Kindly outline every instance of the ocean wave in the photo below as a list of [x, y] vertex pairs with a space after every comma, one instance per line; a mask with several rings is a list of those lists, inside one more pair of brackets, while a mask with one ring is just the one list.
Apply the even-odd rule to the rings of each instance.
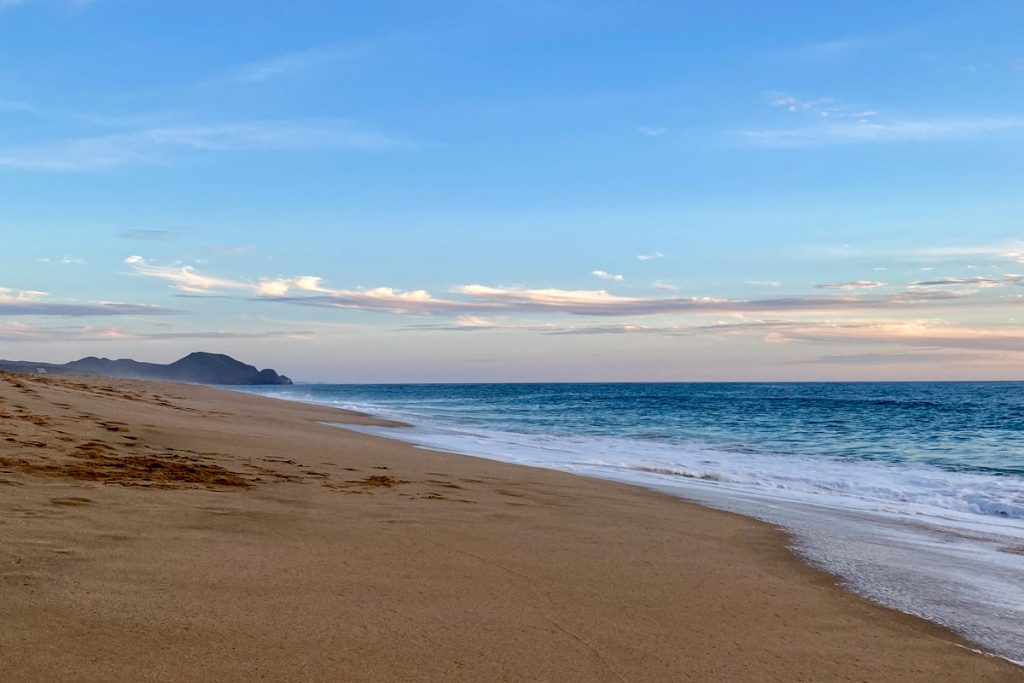
[[1024, 477], [994, 476], [972, 472], [957, 472], [934, 467], [821, 457], [814, 458], [736, 450], [724, 451], [712, 445], [692, 442], [684, 445], [621, 439], [577, 436], [572, 438], [446, 427], [422, 422], [421, 430], [397, 436], [429, 447], [500, 458], [526, 464], [616, 475], [627, 480], [634, 473], [695, 480], [775, 497], [866, 510], [874, 509], [921, 519], [931, 517], [946, 525], [958, 520], [969, 523], [973, 517], [1024, 520]]

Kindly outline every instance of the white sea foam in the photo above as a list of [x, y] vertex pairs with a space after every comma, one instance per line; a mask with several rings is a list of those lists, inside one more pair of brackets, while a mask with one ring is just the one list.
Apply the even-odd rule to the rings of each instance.
[[594, 437], [561, 437], [448, 427], [430, 423], [426, 419], [394, 414], [404, 420], [417, 420], [417, 428], [386, 431], [390, 436], [437, 449], [490, 457], [526, 464], [589, 473], [648, 484], [653, 480], [663, 485], [678, 484], [680, 479], [698, 480], [718, 488], [759, 495], [767, 498], [827, 504], [831, 507], [888, 514], [950, 527], [1003, 534], [1024, 538], [1024, 478], [994, 476], [969, 472], [953, 472], [929, 466], [729, 451], [698, 443], [683, 444]]

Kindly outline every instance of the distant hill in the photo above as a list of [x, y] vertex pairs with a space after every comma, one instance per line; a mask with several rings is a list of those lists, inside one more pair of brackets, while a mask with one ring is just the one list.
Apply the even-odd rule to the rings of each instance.
[[0, 370], [24, 373], [42, 373], [60, 375], [94, 375], [119, 378], [150, 379], [191, 383], [233, 385], [282, 385], [293, 384], [290, 379], [270, 369], [259, 370], [226, 355], [201, 352], [195, 352], [169, 365], [141, 362], [129, 359], [112, 360], [105, 358], [89, 357], [63, 364], [55, 364], [0, 360]]

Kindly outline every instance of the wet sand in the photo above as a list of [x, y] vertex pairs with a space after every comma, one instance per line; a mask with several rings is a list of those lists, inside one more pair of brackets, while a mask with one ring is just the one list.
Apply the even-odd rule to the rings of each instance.
[[786, 534], [761, 523], [630, 486], [422, 449], [322, 423], [386, 424], [367, 416], [200, 387], [126, 380], [0, 375], [0, 681], [254, 680], [437, 681], [1024, 681], [1024, 668], [973, 651], [956, 636], [931, 624], [866, 602], [838, 588], [833, 577], [800, 563], [788, 550]]

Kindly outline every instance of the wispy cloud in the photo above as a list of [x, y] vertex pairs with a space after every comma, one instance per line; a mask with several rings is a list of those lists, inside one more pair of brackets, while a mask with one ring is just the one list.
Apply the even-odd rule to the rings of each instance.
[[0, 287], [0, 301], [38, 301], [49, 295], [45, 292], [32, 290], [23, 290], [4, 287]]
[[648, 261], [650, 260], [664, 258], [665, 254], [655, 251], [645, 254], [640, 254], [636, 256], [637, 260], [644, 261]]
[[99, 327], [91, 326], [73, 327], [61, 326], [57, 327], [28, 325], [18, 322], [0, 323], [0, 340], [11, 342], [69, 342], [92, 341], [159, 341], [193, 339], [218, 340], [264, 339], [268, 338], [307, 339], [312, 333], [305, 331], [253, 331], [245, 332], [237, 331], [209, 330], [170, 332], [140, 332], [117, 327]]
[[170, 230], [156, 229], [130, 229], [120, 232], [117, 236], [123, 239], [152, 241], [165, 240], [175, 236], [175, 232]]
[[[1009, 261], [1024, 263], [1024, 241], [1005, 242], [984, 244], [970, 244], [931, 246], [900, 249], [887, 248], [865, 248], [847, 244], [837, 245], [816, 245], [804, 247], [804, 254], [811, 257], [832, 260], [850, 258], [861, 259], [865, 258], [882, 259], [911, 263], [922, 262], [988, 261], [992, 262]], [[874, 268], [874, 270], [883, 271], [887, 268]], [[922, 268], [922, 270], [932, 270], [932, 268]]]
[[840, 341], [911, 346], [926, 349], [952, 348], [997, 351], [1009, 351], [1024, 353], [1024, 332], [1017, 330], [954, 327], [948, 324], [923, 321], [820, 325], [797, 327], [785, 331], [785, 335], [791, 339], [826, 342]]
[[961, 363], [978, 359], [978, 354], [974, 352], [941, 351], [933, 349], [910, 349], [884, 353], [835, 354], [820, 355], [814, 358], [787, 362], [791, 365], [835, 364], [842, 365], [891, 365], [926, 364], [934, 366], [938, 364], [949, 363]]
[[598, 279], [616, 281], [624, 281], [624, 276], [620, 274], [612, 274], [603, 270], [594, 270], [590, 273]]
[[772, 280], [771, 281], [761, 280], [751, 280], [746, 282], [749, 284], [762, 287], [778, 288], [781, 286], [781, 282]]
[[679, 287], [675, 285], [658, 280], [652, 283], [652, 287], [657, 290], [666, 291], [678, 291]]
[[529, 325], [504, 323], [496, 319], [472, 315], [463, 315], [457, 317], [454, 322], [438, 324], [420, 324], [408, 326], [400, 329], [415, 331], [446, 331], [469, 332], [494, 331], [536, 331], [536, 326]]
[[251, 284], [226, 278], [221, 278], [202, 275], [196, 272], [195, 267], [188, 265], [164, 266], [148, 264], [142, 256], [135, 255], [124, 258], [124, 263], [131, 266], [137, 274], [170, 281], [175, 288], [188, 293], [204, 293], [213, 290], [255, 290], [255, 286]]
[[942, 247], [929, 247], [911, 252], [911, 254], [929, 257], [957, 259], [975, 257], [1018, 260], [1024, 263], [1024, 242], [1012, 242], [1003, 244]]
[[919, 350], [952, 349], [983, 351], [1010, 351], [1024, 354], [1024, 332], [1016, 330], [958, 327], [939, 321], [890, 321], [862, 322], [756, 320], [736, 323], [719, 323], [711, 325], [687, 325], [653, 326], [630, 324], [610, 324], [590, 326], [565, 326], [549, 330], [548, 334], [567, 335], [617, 335], [630, 334], [672, 336], [723, 336], [752, 335], [771, 343], [797, 342], [858, 343], [914, 347]]
[[[99, 0], [57, 0], [57, 4], [61, 4], [69, 6], [76, 9], [85, 7]], [[41, 0], [0, 0], [0, 11], [6, 7], [11, 7], [30, 4], [35, 4]]]
[[116, 302], [104, 302], [79, 304], [71, 303], [6, 301], [0, 298], [0, 315], [35, 315], [76, 317], [95, 316], [126, 316], [149, 315], [165, 315], [179, 312], [154, 305], [135, 304]]
[[109, 316], [132, 315], [164, 315], [178, 313], [177, 311], [153, 305], [137, 304], [117, 302], [94, 302], [82, 303], [49, 301], [47, 293], [38, 291], [22, 290], [0, 287], [0, 315], [19, 315], [32, 316], [36, 315], [55, 316]]
[[1017, 136], [1024, 132], [1024, 116], [990, 116], [971, 118], [937, 118], [878, 121], [837, 121], [796, 128], [752, 130], [741, 131], [733, 135], [733, 139], [743, 145], [766, 148], [799, 148], [867, 144], [961, 141]]
[[1003, 260], [1013, 260], [1024, 263], [1024, 242], [1017, 241], [1008, 243], [980, 245], [928, 247], [910, 253], [913, 255], [941, 259], [985, 258]]
[[670, 336], [697, 336], [710, 329], [718, 330], [735, 327], [731, 325], [713, 325], [709, 326], [691, 325], [678, 325], [656, 326], [637, 324], [602, 324], [598, 325], [574, 326], [549, 326], [544, 332], [551, 335], [564, 336], [613, 335], [647, 335]]
[[223, 256], [240, 256], [251, 252], [256, 248], [252, 245], [235, 245], [231, 246], [219, 245], [212, 245], [214, 246], [205, 247], [202, 251], [207, 254]]
[[64, 256], [62, 257], [46, 257], [39, 259], [40, 262], [45, 263], [68, 265], [82, 265], [86, 264], [86, 260], [80, 257], [70, 256]]
[[300, 75], [322, 68], [342, 65], [352, 60], [366, 50], [355, 47], [333, 45], [296, 51], [240, 66], [212, 80], [209, 84], [251, 84]]
[[136, 255], [126, 258], [123, 262], [132, 267], [135, 274], [164, 280], [180, 291], [192, 294], [203, 294], [226, 290], [243, 292], [256, 297], [295, 303], [345, 309], [380, 311], [399, 313], [417, 313], [459, 312], [461, 303], [436, 299], [425, 290], [403, 291], [387, 287], [355, 290], [333, 289], [326, 287], [321, 277], [310, 275], [291, 277], [263, 277], [256, 280], [239, 280], [202, 274], [192, 265], [162, 265], [152, 264], [142, 257]]
[[378, 151], [398, 148], [407, 144], [383, 134], [364, 129], [350, 122], [335, 120], [309, 120], [305, 121], [262, 121], [209, 125], [163, 127], [105, 136], [72, 139], [44, 144], [0, 149], [0, 167], [28, 170], [64, 172], [89, 171], [132, 165], [164, 163], [181, 152], [306, 151], [327, 149], [365, 151]]
[[878, 46], [883, 42], [877, 37], [862, 36], [864, 37], [848, 37], [815, 42], [784, 49], [778, 54], [784, 59], [794, 61], [817, 62], [829, 62], [848, 58]]
[[657, 127], [639, 126], [636, 131], [641, 134], [650, 137], [659, 137], [668, 132], [666, 128]]
[[1002, 285], [1002, 281], [991, 278], [981, 277], [974, 277], [970, 278], [945, 278], [912, 282], [909, 286], [916, 287], [929, 287], [960, 286], [997, 287]]
[[860, 280], [846, 282], [819, 284], [813, 286], [817, 289], [836, 290], [842, 290], [865, 289], [887, 286], [884, 283], [876, 281]]
[[860, 107], [855, 107], [841, 102], [831, 97], [802, 98], [778, 92], [768, 92], [769, 101], [772, 106], [782, 108], [793, 113], [810, 113], [820, 118], [843, 119], [856, 119], [862, 121], [866, 121], [876, 116], [878, 112]]

